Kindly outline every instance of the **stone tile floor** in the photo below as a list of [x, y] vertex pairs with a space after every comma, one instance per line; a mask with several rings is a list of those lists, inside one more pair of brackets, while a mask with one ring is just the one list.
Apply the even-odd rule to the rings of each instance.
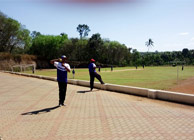
[[0, 72], [0, 139], [7, 140], [177, 140], [194, 140], [194, 107], [192, 106], [185, 105], [150, 99], [113, 92], [94, 89], [93, 93], [88, 91], [90, 88], [72, 85], [68, 85], [66, 101], [66, 106], [62, 107], [58, 107], [58, 87], [57, 82], [50, 81], [14, 75]]

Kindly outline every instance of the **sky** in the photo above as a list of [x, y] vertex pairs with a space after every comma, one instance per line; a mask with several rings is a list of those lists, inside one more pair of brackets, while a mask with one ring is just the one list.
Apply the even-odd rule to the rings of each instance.
[[89, 33], [88, 38], [94, 34], [99, 33], [103, 39], [108, 39], [111, 41], [117, 41], [125, 45], [129, 48], [136, 49], [140, 52], [147, 52], [148, 50], [147, 46], [145, 46], [145, 42], [150, 38], [154, 41], [154, 46], [149, 51], [153, 52], [157, 51], [161, 52], [168, 51], [182, 51], [183, 48], [194, 49], [194, 0], [0, 0], [0, 11], [12, 18], [18, 21], [30, 31], [36, 31], [46, 35], [60, 35], [60, 33], [66, 33], [69, 38], [79, 37], [79, 34], [76, 29], [79, 24], [87, 24], [91, 30]]

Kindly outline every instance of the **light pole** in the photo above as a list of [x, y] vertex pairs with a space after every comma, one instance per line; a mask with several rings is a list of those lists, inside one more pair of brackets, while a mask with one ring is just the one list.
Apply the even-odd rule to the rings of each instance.
[[179, 64], [185, 64], [185, 61], [180, 61], [176, 60], [171, 62], [173, 65], [174, 67], [174, 63], [176, 67], [177, 65], [177, 82], [178, 84], [179, 74]]

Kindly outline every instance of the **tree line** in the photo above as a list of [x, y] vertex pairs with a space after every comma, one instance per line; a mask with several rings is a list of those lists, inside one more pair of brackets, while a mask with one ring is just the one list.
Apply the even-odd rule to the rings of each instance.
[[[152, 52], [142, 53], [138, 51], [116, 41], [111, 41], [107, 39], [103, 39], [99, 33], [94, 33], [89, 39], [87, 37], [90, 31], [89, 25], [83, 24], [79, 24], [76, 29], [80, 36], [80, 38], [68, 38], [68, 34], [62, 33], [59, 35], [44, 35], [37, 31], [30, 32], [24, 25], [0, 12], [0, 52], [7, 52], [15, 54], [30, 54], [34, 55], [39, 56], [48, 60], [55, 58], [57, 58], [63, 54], [67, 56], [69, 61], [74, 61], [79, 63], [88, 62], [91, 58], [95, 59], [98, 63], [103, 64], [109, 65], [124, 66], [132, 66], [147, 65], [145, 66], [154, 65], [168, 65], [175, 61], [180, 61], [184, 62], [189, 65], [194, 64], [194, 50], [189, 50], [186, 48], [181, 51], [167, 52]], [[148, 48], [153, 45], [153, 41], [150, 38], [145, 44]]]
[[171, 65], [194, 65], [194, 50], [190, 50], [186, 48], [185, 48], [181, 51], [163, 52], [153, 52], [141, 53], [136, 50], [133, 50], [133, 65], [137, 65], [138, 66], [143, 65], [148, 66], [152, 65], [154, 66]]
[[99, 33], [97, 33], [92, 35], [90, 39], [82, 38], [84, 39], [72, 38], [68, 39], [67, 35], [65, 34], [57, 36], [47, 35], [39, 35], [33, 38], [32, 41], [32, 45], [29, 50], [28, 53], [42, 56], [49, 60], [49, 59], [56, 58], [64, 54], [67, 56], [70, 61], [87, 62], [92, 58], [96, 60], [98, 62], [104, 64], [121, 65], [125, 65], [129, 64], [131, 54], [129, 49], [123, 44], [118, 43], [120, 42], [105, 40], [101, 38]]

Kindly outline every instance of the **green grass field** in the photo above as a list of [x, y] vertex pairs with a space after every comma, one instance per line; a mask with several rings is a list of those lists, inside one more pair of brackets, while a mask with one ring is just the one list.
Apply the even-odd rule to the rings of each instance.
[[[177, 67], [163, 66], [161, 67], [144, 67], [146, 68], [139, 67], [137, 70], [133, 67], [122, 67], [114, 68], [113, 72], [110, 71], [110, 68], [101, 68], [101, 72], [97, 72], [102, 76], [102, 78], [105, 83], [109, 83], [121, 85], [125, 85], [132, 86], [148, 88], [157, 89], [168, 89], [176, 84], [177, 84]], [[181, 70], [181, 65], [179, 68], [178, 76], [179, 82], [186, 79], [194, 76], [194, 67], [192, 66], [186, 66], [184, 67], [184, 71]], [[89, 74], [88, 69], [75, 69], [75, 79], [86, 80], [90, 81], [89, 80]], [[40, 75], [56, 77], [56, 69], [52, 69], [54, 70], [37, 70], [35, 74]], [[69, 73], [68, 77], [69, 79], [73, 79], [73, 74]], [[26, 73], [30, 73], [32, 72], [28, 72]], [[97, 81], [97, 80], [98, 79], [94, 80]]]

